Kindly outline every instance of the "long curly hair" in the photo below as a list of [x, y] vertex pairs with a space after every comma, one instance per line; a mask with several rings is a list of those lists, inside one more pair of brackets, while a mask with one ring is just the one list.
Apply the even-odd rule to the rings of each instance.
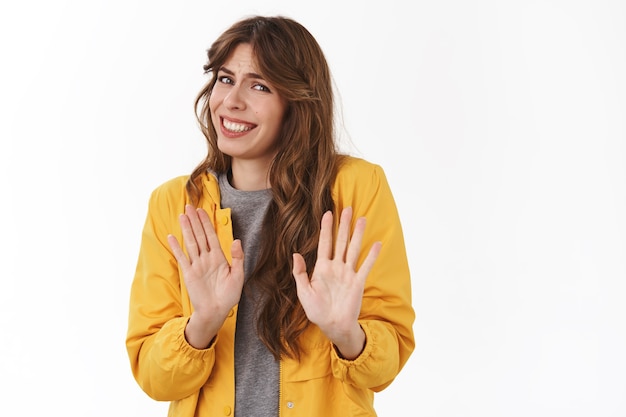
[[257, 325], [258, 336], [277, 360], [282, 356], [300, 358], [303, 350], [298, 338], [310, 324], [297, 297], [295, 283], [292, 274], [292, 253], [297, 252], [303, 255], [309, 272], [315, 265], [321, 217], [325, 211], [335, 209], [330, 190], [342, 157], [335, 142], [334, 101], [330, 71], [321, 47], [308, 30], [296, 21], [282, 16], [269, 17], [255, 16], [238, 21], [226, 30], [208, 49], [208, 62], [203, 69], [212, 76], [195, 100], [196, 117], [208, 144], [207, 156], [193, 171], [186, 185], [187, 190], [194, 202], [201, 199], [201, 177], [208, 169], [221, 174], [229, 171], [232, 158], [218, 150], [216, 130], [211, 121], [209, 98], [216, 82], [217, 71], [223, 65], [237, 45], [244, 43], [251, 45], [258, 71], [288, 103], [278, 141], [279, 150], [269, 169], [269, 179], [273, 196], [263, 224], [261, 247], [257, 263], [249, 279], [261, 291], [263, 303], [260, 307]]

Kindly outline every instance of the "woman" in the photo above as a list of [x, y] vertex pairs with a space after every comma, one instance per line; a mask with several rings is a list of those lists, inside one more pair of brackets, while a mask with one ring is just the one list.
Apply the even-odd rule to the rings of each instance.
[[393, 197], [382, 168], [364, 160], [337, 153], [333, 128], [333, 99], [330, 72], [320, 46], [302, 25], [285, 17], [256, 17], [241, 20], [224, 32], [209, 49], [206, 70], [211, 79], [196, 99], [196, 115], [208, 143], [208, 154], [189, 176], [176, 177], [155, 189], [150, 198], [135, 277], [131, 289], [129, 323], [126, 344], [134, 376], [143, 390], [153, 399], [170, 402], [169, 416], [376, 416], [372, 396], [392, 383], [414, 349], [410, 278], [401, 226]]

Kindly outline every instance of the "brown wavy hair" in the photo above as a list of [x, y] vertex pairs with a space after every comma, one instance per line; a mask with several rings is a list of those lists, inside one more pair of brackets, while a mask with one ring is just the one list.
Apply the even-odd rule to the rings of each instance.
[[204, 160], [194, 169], [186, 186], [193, 201], [198, 202], [202, 194], [201, 177], [208, 170], [220, 173], [229, 172], [232, 158], [218, 150], [216, 130], [212, 124], [208, 101], [216, 81], [217, 72], [238, 44], [251, 44], [258, 71], [288, 103], [278, 140], [279, 150], [269, 169], [269, 177], [273, 198], [263, 224], [261, 247], [257, 263], [249, 279], [261, 291], [263, 303], [260, 307], [257, 328], [260, 338], [277, 360], [284, 356], [300, 358], [303, 349], [298, 338], [310, 324], [297, 297], [295, 283], [292, 273], [292, 253], [297, 252], [303, 254], [309, 273], [315, 265], [321, 217], [324, 212], [335, 208], [330, 192], [342, 157], [338, 152], [335, 140], [334, 113], [334, 101], [330, 71], [321, 47], [307, 29], [292, 19], [279, 16], [272, 17], [254, 16], [238, 21], [226, 30], [208, 49], [208, 62], [203, 69], [212, 77], [196, 98], [195, 109], [199, 124], [208, 144], [208, 151]]

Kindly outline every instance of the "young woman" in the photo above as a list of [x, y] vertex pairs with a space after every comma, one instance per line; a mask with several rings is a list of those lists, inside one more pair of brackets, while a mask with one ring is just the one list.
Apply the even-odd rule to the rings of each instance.
[[332, 84], [328, 66], [319, 44], [303, 26], [289, 18], [256, 16], [236, 22], [211, 45], [205, 70], [211, 77], [196, 99], [196, 113], [209, 147], [206, 157], [189, 176], [176, 177], [155, 189], [150, 199], [135, 277], [131, 287], [129, 323], [126, 343], [133, 373], [140, 387], [153, 399], [170, 402], [170, 416], [342, 416], [374, 416], [373, 395], [393, 382], [414, 349], [410, 277], [402, 229], [392, 193], [381, 167], [361, 159], [339, 154], [335, 141]]

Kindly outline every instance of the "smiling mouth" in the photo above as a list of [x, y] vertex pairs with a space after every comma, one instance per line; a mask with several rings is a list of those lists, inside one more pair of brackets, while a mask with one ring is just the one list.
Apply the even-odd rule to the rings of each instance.
[[250, 130], [254, 127], [249, 125], [238, 123], [233, 122], [222, 118], [222, 124], [225, 129], [230, 132], [236, 133], [240, 133], [245, 132]]

